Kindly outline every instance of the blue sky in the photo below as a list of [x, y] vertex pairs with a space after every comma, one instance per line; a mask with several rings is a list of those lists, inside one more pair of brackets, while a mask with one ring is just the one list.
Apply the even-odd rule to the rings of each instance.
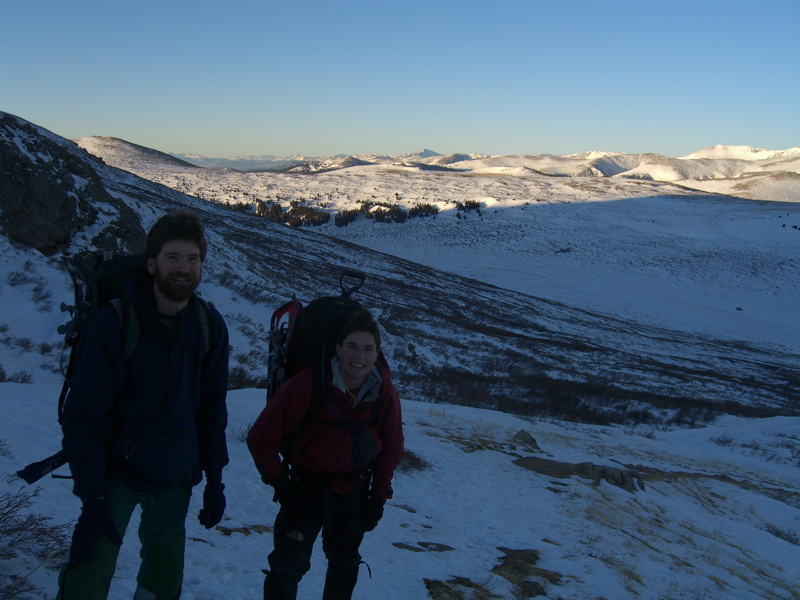
[[778, 150], [800, 145], [800, 0], [606, 1], [477, 1], [411, 0], [392, 2], [166, 0], [152, 1], [29, 0], [3, 3], [0, 19], [0, 108], [69, 138], [99, 135], [116, 137], [163, 151], [221, 157], [247, 154], [310, 155], [411, 152], [426, 147], [440, 152], [535, 153], [565, 154], [597, 150], [682, 156], [714, 144], [743, 145]]

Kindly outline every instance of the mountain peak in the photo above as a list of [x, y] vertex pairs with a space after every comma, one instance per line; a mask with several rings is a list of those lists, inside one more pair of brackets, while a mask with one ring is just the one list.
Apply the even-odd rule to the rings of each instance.
[[417, 151], [401, 155], [397, 158], [430, 158], [432, 157], [441, 156], [441, 154], [432, 150], [428, 149], [422, 149]]
[[710, 158], [715, 159], [762, 160], [772, 158], [776, 155], [778, 151], [758, 149], [749, 146], [737, 145], [739, 146], [718, 144], [693, 153], [683, 158], [688, 159]]

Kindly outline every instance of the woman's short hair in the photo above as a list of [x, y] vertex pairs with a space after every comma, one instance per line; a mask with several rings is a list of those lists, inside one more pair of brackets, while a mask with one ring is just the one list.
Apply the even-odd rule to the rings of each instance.
[[371, 334], [375, 340], [376, 350], [380, 350], [381, 341], [379, 328], [372, 315], [366, 308], [360, 308], [348, 322], [341, 329], [337, 338], [337, 344], [341, 346], [350, 334], [356, 332], [366, 332]]

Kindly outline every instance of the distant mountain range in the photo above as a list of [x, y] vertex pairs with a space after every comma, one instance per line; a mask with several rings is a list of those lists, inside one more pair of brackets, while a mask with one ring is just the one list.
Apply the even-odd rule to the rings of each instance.
[[[611, 176], [623, 174], [636, 178], [653, 179], [650, 172], [654, 166], [666, 167], [671, 173], [670, 180], [739, 176], [753, 168], [752, 162], [773, 161], [781, 163], [800, 161], [800, 147], [783, 150], [766, 150], [743, 146], [715, 145], [682, 157], [666, 157], [655, 153], [629, 154], [615, 152], [593, 151], [563, 156], [535, 154], [493, 156], [486, 154], [453, 153], [444, 155], [429, 149], [398, 155], [337, 155], [321, 157], [264, 155], [260, 156], [247, 155], [228, 158], [211, 158], [193, 154], [169, 153], [172, 157], [200, 167], [216, 169], [231, 169], [240, 171], [303, 172], [320, 172], [361, 165], [384, 165], [388, 164], [446, 166], [454, 170], [499, 169], [531, 169], [547, 175], [566, 176]], [[721, 169], [697, 169], [696, 162], [705, 160], [747, 163], [730, 165]], [[771, 171], [779, 165], [770, 165]], [[77, 140], [82, 146], [84, 140]]]
[[[416, 161], [442, 156], [435, 151], [424, 149], [419, 151], [395, 156], [385, 155], [350, 155], [342, 154], [324, 157], [312, 157], [301, 155], [284, 156], [266, 155], [245, 155], [228, 158], [214, 158], [193, 154], [170, 153], [171, 156], [196, 166], [214, 169], [230, 169], [247, 172], [283, 172], [299, 168], [299, 170], [311, 170], [311, 165], [341, 165], [352, 166], [356, 164], [380, 164], [398, 161]], [[468, 159], [471, 155], [458, 155]]]
[[[443, 154], [427, 149], [400, 155], [339, 155], [324, 157], [290, 156], [245, 156], [229, 158], [208, 158], [196, 155], [182, 154], [163, 155], [186, 164], [207, 169], [281, 173], [314, 174], [351, 169], [417, 171], [482, 175], [617, 178], [675, 183], [692, 189], [753, 199], [792, 202], [800, 202], [800, 146], [784, 150], [757, 149], [747, 146], [714, 145], [682, 157], [667, 157], [654, 153], [630, 154], [615, 152], [593, 151], [563, 156], [536, 154], [495, 156], [463, 153]], [[112, 138], [90, 137], [75, 140], [80, 146], [97, 155], [127, 153], [138, 163], [149, 161], [145, 168], [163, 170], [163, 164], [156, 160], [161, 153], [151, 150], [144, 154], [137, 145]]]

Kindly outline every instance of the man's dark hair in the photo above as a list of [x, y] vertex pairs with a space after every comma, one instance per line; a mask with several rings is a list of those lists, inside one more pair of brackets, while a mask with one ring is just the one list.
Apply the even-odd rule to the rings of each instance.
[[370, 312], [365, 308], [359, 308], [355, 314], [342, 328], [339, 333], [337, 340], [337, 344], [342, 345], [347, 336], [354, 332], [366, 332], [372, 334], [375, 341], [376, 350], [380, 350], [381, 341], [379, 328]]
[[180, 240], [195, 243], [199, 248], [201, 261], [205, 260], [207, 249], [207, 244], [203, 226], [199, 218], [194, 214], [184, 209], [177, 209], [166, 214], [158, 219], [148, 233], [145, 248], [145, 256], [149, 258], [156, 258], [166, 243], [176, 240]]

